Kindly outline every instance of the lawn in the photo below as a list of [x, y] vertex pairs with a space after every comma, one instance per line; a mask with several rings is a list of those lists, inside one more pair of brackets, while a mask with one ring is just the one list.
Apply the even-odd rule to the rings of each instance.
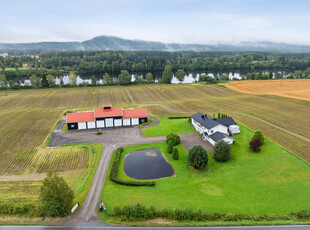
[[149, 137], [160, 136], [165, 136], [171, 133], [185, 134], [186, 133], [194, 133], [195, 131], [191, 126], [189, 122], [188, 123], [188, 118], [176, 119], [170, 119], [166, 117], [158, 116], [155, 117], [160, 121], [159, 125], [154, 126], [152, 127], [146, 128], [142, 130], [144, 135]]
[[[200, 172], [195, 172], [187, 166], [187, 154], [180, 144], [178, 147], [181, 158], [177, 161], [173, 160], [171, 155], [166, 152], [166, 143], [158, 143], [124, 147], [123, 155], [135, 150], [149, 148], [157, 148], [162, 151], [176, 172], [176, 176], [156, 180], [156, 187], [134, 187], [118, 185], [110, 181], [107, 175], [101, 198], [107, 206], [107, 212], [112, 213], [114, 207], [138, 203], [139, 202], [147, 206], [153, 205], [157, 209], [191, 208], [195, 210], [201, 209], [205, 213], [231, 213], [250, 214], [254, 215], [261, 214], [288, 214], [292, 211], [297, 211], [305, 209], [309, 209], [310, 203], [309, 191], [310, 189], [310, 168], [309, 164], [295, 157], [294, 155], [267, 139], [260, 153], [255, 153], [250, 150], [248, 146], [249, 141], [255, 132], [244, 126], [240, 125], [241, 134], [234, 136], [236, 142], [232, 147], [232, 156], [229, 162], [223, 163], [218, 163], [214, 161], [209, 153], [209, 163], [207, 168]], [[118, 178], [126, 179], [126, 175], [119, 169]], [[121, 160], [121, 168], [123, 164]]]

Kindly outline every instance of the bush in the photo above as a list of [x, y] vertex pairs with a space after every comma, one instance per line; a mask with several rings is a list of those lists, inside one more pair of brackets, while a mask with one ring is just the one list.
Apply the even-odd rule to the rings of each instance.
[[178, 160], [179, 159], [179, 155], [178, 150], [177, 148], [173, 148], [173, 152], [172, 156], [174, 160]]
[[174, 146], [175, 146], [181, 143], [180, 138], [177, 134], [170, 134], [166, 136], [167, 140], [166, 141], [167, 143], [171, 142], [173, 145]]
[[195, 145], [189, 150], [188, 155], [188, 164], [192, 166], [197, 169], [203, 168], [207, 166], [208, 161], [208, 157], [207, 152], [201, 145]]
[[118, 184], [130, 186], [154, 186], [156, 182], [152, 181], [142, 181], [144, 182], [136, 181], [124, 181], [117, 178], [117, 174], [120, 157], [122, 152], [123, 152], [123, 148], [121, 147], [117, 149], [116, 149], [113, 162], [110, 173], [110, 180]]
[[213, 149], [213, 156], [215, 160], [221, 162], [225, 162], [229, 160], [231, 155], [231, 146], [223, 140], [216, 143]]
[[73, 201], [74, 197], [74, 193], [72, 189], [68, 185], [64, 179], [64, 178], [60, 177], [55, 173], [49, 172], [46, 177], [43, 181], [40, 191], [40, 195], [39, 200], [40, 203], [39, 207], [41, 215], [54, 217], [59, 216], [64, 216], [69, 213], [72, 206]]
[[100, 130], [98, 130], [96, 134], [98, 135], [102, 135], [102, 131]]
[[257, 130], [259, 131], [256, 131], [252, 139], [259, 138], [261, 141], [262, 146], [264, 143], [264, 136], [262, 132], [263, 131]]
[[173, 149], [173, 145], [171, 141], [168, 142], [167, 151], [168, 153], [172, 153]]
[[262, 143], [260, 138], [253, 138], [249, 144], [250, 144], [250, 148], [255, 152], [259, 152], [260, 150], [261, 145], [262, 147]]
[[26, 214], [29, 210], [34, 208], [34, 206], [30, 204], [22, 204], [24, 203], [18, 204], [14, 204], [10, 203], [12, 204], [0, 204], [0, 214], [3, 215], [7, 215]]

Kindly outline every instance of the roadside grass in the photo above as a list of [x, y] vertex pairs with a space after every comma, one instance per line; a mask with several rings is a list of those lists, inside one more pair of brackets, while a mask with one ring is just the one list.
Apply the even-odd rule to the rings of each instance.
[[186, 133], [193, 133], [195, 132], [188, 121], [188, 118], [180, 119], [170, 119], [166, 117], [158, 116], [156, 116], [157, 120], [158, 118], [160, 122], [158, 125], [143, 129], [143, 134], [148, 137], [161, 136], [165, 136], [171, 133], [181, 134]]
[[[107, 206], [108, 215], [113, 214], [114, 207], [119, 206], [132, 205], [140, 203], [146, 206], [153, 206], [158, 210], [168, 209], [169, 210], [190, 208], [197, 211], [201, 209], [202, 213], [225, 213], [260, 215], [268, 214], [283, 215], [288, 214], [293, 211], [308, 210], [310, 203], [310, 198], [308, 194], [310, 187], [310, 166], [267, 138], [261, 152], [255, 154], [249, 147], [249, 142], [255, 132], [240, 124], [241, 134], [233, 136], [237, 142], [232, 147], [232, 157], [227, 163], [219, 163], [214, 161], [210, 152], [208, 167], [202, 171], [193, 170], [187, 166], [187, 154], [181, 145], [178, 146], [180, 159], [176, 161], [172, 159], [172, 155], [167, 153], [166, 143], [160, 143], [130, 146], [125, 147], [123, 155], [135, 150], [150, 148], [156, 148], [160, 149], [176, 172], [176, 176], [156, 180], [156, 185], [152, 187], [133, 187], [116, 184], [110, 181], [108, 172], [101, 198]], [[123, 162], [122, 160], [118, 174], [120, 178], [128, 179], [121, 169]], [[99, 215], [103, 219], [103, 214]]]

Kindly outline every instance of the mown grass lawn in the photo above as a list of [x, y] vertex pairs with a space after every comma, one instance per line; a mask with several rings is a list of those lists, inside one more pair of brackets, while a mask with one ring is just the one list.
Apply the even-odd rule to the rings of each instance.
[[[240, 124], [241, 134], [234, 136], [236, 142], [232, 147], [232, 156], [229, 162], [223, 163], [218, 163], [214, 161], [209, 153], [209, 163], [207, 168], [200, 172], [195, 172], [187, 166], [187, 153], [180, 144], [178, 147], [181, 158], [177, 161], [173, 160], [171, 155], [166, 152], [166, 143], [158, 143], [124, 147], [123, 155], [135, 150], [150, 148], [157, 148], [162, 151], [176, 172], [176, 178], [174, 176], [157, 180], [155, 187], [134, 187], [118, 185], [110, 181], [108, 172], [101, 198], [107, 206], [107, 213], [113, 212], [113, 207], [141, 203], [147, 206], [153, 205], [157, 209], [173, 209], [178, 208], [182, 209], [189, 208], [196, 210], [200, 209], [205, 213], [231, 213], [250, 214], [254, 215], [261, 214], [288, 214], [292, 211], [298, 211], [310, 208], [310, 198], [309, 194], [310, 186], [310, 166], [284, 149], [267, 139], [260, 153], [254, 153], [249, 148], [249, 142], [254, 132]], [[122, 170], [119, 170], [118, 174], [119, 178], [127, 179]], [[124, 166], [122, 160], [120, 166]]]
[[188, 118], [176, 119], [170, 119], [166, 117], [158, 116], [155, 117], [160, 121], [159, 125], [154, 126], [149, 128], [146, 128], [142, 130], [144, 135], [149, 137], [160, 136], [165, 136], [171, 133], [181, 134], [190, 133], [194, 133], [195, 131], [191, 126], [189, 122], [188, 123]]

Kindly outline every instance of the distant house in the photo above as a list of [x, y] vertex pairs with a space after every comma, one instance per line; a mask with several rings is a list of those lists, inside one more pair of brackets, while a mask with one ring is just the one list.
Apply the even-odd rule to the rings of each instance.
[[99, 128], [107, 128], [114, 127], [129, 126], [138, 125], [147, 122], [148, 116], [146, 109], [123, 109], [120, 107], [113, 107], [110, 105], [103, 105], [102, 108], [97, 108], [92, 111], [86, 112], [67, 113], [66, 117], [66, 121], [68, 130], [76, 129], [81, 130]]
[[231, 136], [234, 134], [240, 133], [240, 130], [233, 118], [229, 117], [230, 118], [213, 118], [207, 115], [200, 112], [197, 113], [191, 116], [191, 122], [196, 131], [203, 135], [203, 139], [209, 141], [213, 146], [217, 142], [222, 140], [230, 144], [233, 144], [234, 140]]

